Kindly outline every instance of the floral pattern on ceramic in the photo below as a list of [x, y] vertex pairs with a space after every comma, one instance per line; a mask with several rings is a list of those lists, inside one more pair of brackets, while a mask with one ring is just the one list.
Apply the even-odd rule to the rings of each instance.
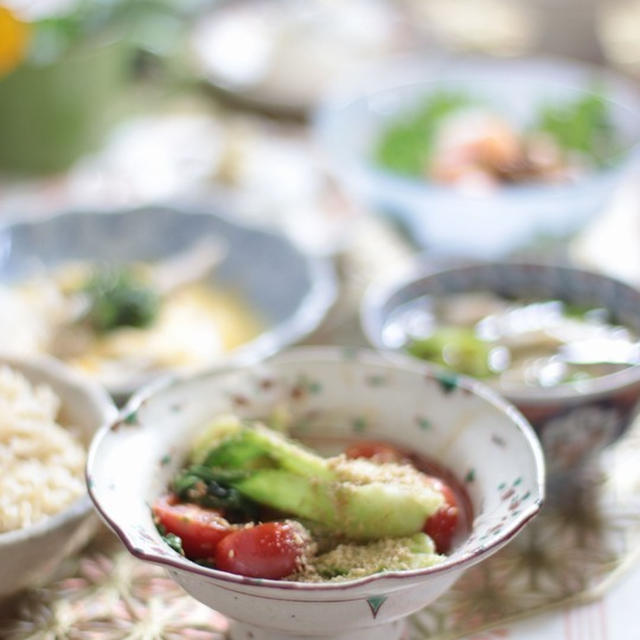
[[[166, 566], [171, 576], [198, 599], [241, 623], [236, 629], [250, 629], [256, 638], [274, 638], [285, 632], [301, 638], [313, 632], [324, 638], [396, 638], [403, 626], [396, 622], [439, 596], [469, 567], [501, 548], [538, 512], [544, 496], [542, 453], [533, 432], [517, 411], [483, 386], [470, 380], [458, 380], [455, 387], [443, 387], [436, 374], [425, 373], [424, 367], [395, 365], [369, 351], [345, 354], [340, 349], [312, 348], [292, 351], [250, 368], [196, 377], [136, 397], [122, 415], [136, 411], [137, 422], [127, 428], [105, 429], [93, 444], [88, 467], [92, 497], [101, 514], [135, 556]], [[387, 440], [437, 460], [464, 482], [475, 514], [471, 535], [440, 565], [424, 570], [378, 574], [347, 582], [309, 584], [255, 579], [224, 573], [189, 562], [164, 544], [154, 526], [148, 504], [164, 490], [184, 458], [193, 437], [212, 416], [232, 410], [242, 417], [265, 417], [276, 407], [287, 407], [300, 433], [312, 445], [339, 449], [359, 435]], [[516, 510], [501, 484], [516, 484], [523, 504]]]
[[[390, 319], [397, 310], [426, 296], [473, 291], [490, 291], [509, 297], [528, 297], [544, 299], [560, 299], [579, 306], [602, 306], [614, 314], [620, 322], [640, 333], [640, 291], [611, 277], [575, 268], [540, 264], [495, 262], [464, 265], [436, 271], [421, 266], [398, 281], [373, 286], [364, 298], [361, 312], [363, 328], [371, 343], [398, 359], [419, 361], [403, 353], [400, 345], [390, 340], [385, 330]], [[626, 431], [636, 414], [636, 406], [640, 397], [640, 364], [607, 376], [546, 389], [531, 387], [505, 393], [505, 397], [519, 408], [541, 438], [546, 457], [549, 476], [553, 481], [562, 481]]]

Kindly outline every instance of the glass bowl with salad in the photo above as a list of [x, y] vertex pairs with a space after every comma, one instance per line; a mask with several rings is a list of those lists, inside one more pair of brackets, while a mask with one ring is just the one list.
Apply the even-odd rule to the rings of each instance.
[[373, 209], [396, 218], [418, 244], [436, 253], [495, 258], [531, 242], [540, 236], [561, 237], [575, 231], [605, 206], [632, 160], [636, 158], [640, 133], [640, 94], [632, 83], [610, 72], [566, 60], [537, 58], [502, 60], [485, 58], [429, 59], [412, 57], [393, 60], [365, 72], [334, 89], [315, 113], [315, 134], [336, 176], [351, 193]]
[[233, 619], [231, 637], [274, 639], [290, 635], [300, 638], [396, 640], [403, 633], [403, 618], [437, 598], [467, 569], [505, 545], [539, 510], [544, 497], [544, 467], [540, 446], [529, 425], [514, 408], [475, 380], [455, 380], [411, 362], [400, 366], [372, 352], [334, 347], [298, 348], [251, 367], [208, 374], [142, 392], [129, 403], [115, 423], [104, 428], [92, 445], [87, 470], [90, 493], [99, 512], [136, 557], [162, 565], [191, 595]]
[[581, 466], [624, 432], [631, 423], [640, 394], [640, 291], [614, 278], [567, 266], [509, 262], [485, 262], [435, 270], [427, 266], [416, 266], [411, 273], [389, 282], [373, 285], [363, 300], [361, 315], [363, 328], [371, 343], [396, 355], [443, 366], [454, 375], [468, 375], [489, 384], [521, 410], [539, 434], [547, 457], [549, 474], [559, 478]]

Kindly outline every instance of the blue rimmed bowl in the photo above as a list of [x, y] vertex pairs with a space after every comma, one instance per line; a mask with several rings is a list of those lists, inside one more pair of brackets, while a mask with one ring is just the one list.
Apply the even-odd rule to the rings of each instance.
[[[410, 363], [397, 365], [372, 352], [322, 347], [294, 349], [252, 367], [205, 375], [150, 389], [133, 398], [116, 422], [102, 430], [92, 444], [87, 467], [90, 494], [98, 511], [134, 556], [163, 566], [191, 595], [236, 621], [232, 628], [232, 639], [276, 640], [284, 637], [353, 640], [396, 640], [402, 634], [403, 618], [437, 598], [468, 568], [485, 559], [511, 540], [539, 510], [544, 496], [544, 466], [540, 446], [531, 429], [518, 411], [480, 383], [462, 378], [455, 380], [442, 371]], [[287, 406], [297, 427], [293, 434], [310, 442], [343, 442], [364, 437], [390, 441], [434, 460], [452, 472], [468, 494], [473, 512], [469, 535], [442, 563], [429, 569], [376, 574], [356, 580], [322, 584], [266, 580], [243, 577], [194, 564], [169, 548], [161, 539], [152, 520], [149, 504], [164, 491], [184, 460], [193, 437], [213, 415], [232, 412], [244, 417], [264, 417], [277, 407]]]
[[[227, 248], [224, 258], [210, 277], [213, 284], [236, 293], [264, 324], [264, 330], [254, 339], [235, 349], [220, 361], [208, 363], [210, 367], [227, 365], [231, 362], [253, 361], [272, 354], [308, 335], [320, 324], [336, 297], [336, 283], [332, 266], [328, 260], [306, 255], [284, 236], [235, 222], [214, 206], [208, 209], [155, 206], [137, 209], [104, 213], [71, 212], [32, 222], [18, 223], [0, 229], [0, 282], [9, 285], [36, 274], [44, 273], [65, 262], [74, 260], [122, 263], [159, 260], [187, 249], [203, 237], [222, 238]], [[147, 375], [133, 375], [117, 381], [102, 381], [112, 394], [120, 398], [125, 397], [160, 374], [165, 375], [172, 372], [165, 370]], [[12, 348], [0, 338], [0, 350]]]
[[[557, 299], [582, 307], [605, 307], [624, 325], [640, 333], [640, 291], [614, 278], [569, 266], [506, 262], [491, 262], [470, 264], [436, 270], [428, 266], [417, 266], [410, 272], [385, 283], [374, 284], [367, 293], [361, 307], [362, 328], [371, 344], [396, 358], [421, 361], [405, 353], [406, 335], [403, 326], [425, 297], [475, 291], [490, 292], [509, 297], [546, 300]], [[627, 430], [637, 412], [637, 405], [640, 398], [640, 365], [627, 367], [613, 374], [547, 388], [527, 387], [505, 390], [503, 395], [525, 415], [540, 437], [545, 452], [550, 478], [563, 479], [584, 465]]]
[[[442, 255], [497, 259], [529, 243], [537, 237], [562, 237], [573, 233], [604, 208], [630, 167], [638, 161], [640, 140], [640, 92], [632, 82], [607, 70], [564, 59], [545, 58], [499, 59], [482, 57], [439, 58], [410, 56], [388, 61], [353, 76], [328, 95], [314, 114], [314, 135], [336, 177], [347, 190], [371, 209], [390, 215], [404, 226], [417, 244]], [[397, 173], [375, 164], [374, 155], [376, 144], [387, 127], [404, 113], [410, 113], [430, 95], [443, 90], [469, 95], [523, 129], [530, 127], [535, 118], [537, 107], [543, 104], [569, 102], [588, 92], [598, 91], [604, 98], [617, 138], [610, 163], [604, 168], [586, 173], [574, 182], [506, 184], [485, 192], [471, 191]]]

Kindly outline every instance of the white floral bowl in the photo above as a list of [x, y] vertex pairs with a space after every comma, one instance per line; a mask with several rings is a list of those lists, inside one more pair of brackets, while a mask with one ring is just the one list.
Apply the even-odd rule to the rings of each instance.
[[[90, 494], [101, 515], [136, 557], [165, 566], [172, 577], [196, 598], [233, 619], [232, 639], [318, 638], [392, 640], [401, 636], [404, 618], [438, 597], [468, 568], [500, 549], [538, 512], [543, 500], [544, 465], [540, 447], [529, 425], [515, 409], [479, 383], [466, 379], [453, 379], [441, 371], [412, 365], [398, 366], [371, 352], [325, 347], [292, 350], [254, 367], [206, 375], [149, 390], [131, 400], [118, 420], [100, 432], [92, 444], [87, 469]], [[441, 564], [428, 569], [378, 574], [350, 581], [316, 584], [248, 578], [200, 566], [177, 554], [162, 541], [152, 521], [149, 505], [162, 492], [181, 465], [193, 437], [214, 414], [233, 411], [244, 417], [262, 417], [285, 402], [294, 417], [298, 436], [311, 441], [345, 441], [363, 437], [387, 440], [434, 459], [451, 470], [468, 493], [474, 514], [470, 536]]]
[[[26, 528], [0, 534], [0, 599], [41, 582], [51, 575], [62, 559], [81, 547], [89, 538], [98, 523], [93, 514], [89, 497], [85, 494], [62, 511]], [[98, 428], [111, 422], [118, 413], [106, 391], [95, 384], [87, 381], [68, 367], [55, 360], [46, 357], [26, 359], [0, 356], [0, 365], [7, 365], [23, 374], [32, 384], [47, 384], [61, 400], [61, 408], [58, 418], [63, 426], [70, 425], [87, 447]]]

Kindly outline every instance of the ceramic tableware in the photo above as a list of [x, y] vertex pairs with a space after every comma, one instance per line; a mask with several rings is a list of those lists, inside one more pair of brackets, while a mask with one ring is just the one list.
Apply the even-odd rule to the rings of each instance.
[[[95, 530], [98, 521], [92, 509], [90, 500], [86, 494], [58, 513], [22, 529], [0, 533], [0, 599], [28, 587], [41, 583], [52, 574], [62, 559], [81, 548]], [[47, 384], [61, 400], [61, 407], [58, 419], [63, 426], [70, 425], [79, 435], [87, 448], [94, 434], [102, 425], [112, 422], [117, 412], [107, 393], [100, 387], [82, 377], [68, 367], [50, 358], [23, 359], [0, 355], [0, 365], [7, 365], [21, 373], [33, 384]]]
[[[269, 640], [311, 637], [338, 640], [397, 640], [401, 636], [404, 618], [441, 595], [465, 570], [502, 548], [539, 511], [543, 498], [544, 465], [538, 441], [518, 411], [478, 382], [412, 363], [397, 365], [372, 352], [320, 347], [291, 350], [252, 367], [205, 375], [150, 389], [135, 396], [116, 421], [102, 430], [93, 443], [87, 466], [90, 494], [100, 514], [135, 557], [161, 565], [195, 598], [233, 619], [231, 637], [235, 640]], [[166, 490], [169, 481], [182, 464], [192, 438], [212, 416], [233, 411], [243, 417], [259, 417], [286, 405], [296, 426], [293, 434], [311, 444], [345, 443], [358, 438], [385, 439], [433, 459], [451, 470], [468, 495], [473, 513], [470, 534], [442, 563], [429, 569], [376, 574], [355, 580], [320, 584], [248, 578], [201, 566], [182, 557], [163, 542], [152, 520], [149, 504]]]
[[[62, 263], [74, 260], [114, 264], [161, 260], [187, 250], [203, 238], [211, 237], [221, 241], [225, 248], [224, 257], [209, 276], [213, 284], [232, 291], [248, 304], [265, 328], [256, 338], [240, 346], [209, 366], [222, 366], [230, 361], [257, 360], [301, 339], [317, 327], [334, 301], [336, 286], [332, 267], [328, 260], [307, 256], [285, 237], [262, 229], [239, 224], [212, 205], [210, 209], [154, 206], [131, 210], [107, 212], [71, 212], [40, 220], [16, 223], [0, 229], [0, 283], [10, 284], [54, 268]], [[121, 400], [160, 373], [150, 371], [103, 381], [109, 391]], [[11, 348], [0, 339], [0, 349]]]
[[[372, 344], [395, 357], [416, 359], [405, 354], [402, 325], [424, 297], [434, 294], [486, 291], [517, 298], [546, 300], [559, 299], [580, 307], [603, 307], [615, 316], [617, 321], [635, 331], [640, 331], [640, 292], [619, 280], [575, 267], [529, 263], [495, 262], [436, 269], [429, 266], [416, 266], [410, 272], [385, 283], [373, 284], [364, 298], [361, 310], [362, 328]], [[535, 386], [504, 390], [505, 397], [520, 409], [536, 430], [544, 447], [550, 477], [565, 478], [590, 460], [607, 445], [619, 437], [631, 424], [640, 395], [640, 365], [636, 364], [609, 375], [544, 388]]]

